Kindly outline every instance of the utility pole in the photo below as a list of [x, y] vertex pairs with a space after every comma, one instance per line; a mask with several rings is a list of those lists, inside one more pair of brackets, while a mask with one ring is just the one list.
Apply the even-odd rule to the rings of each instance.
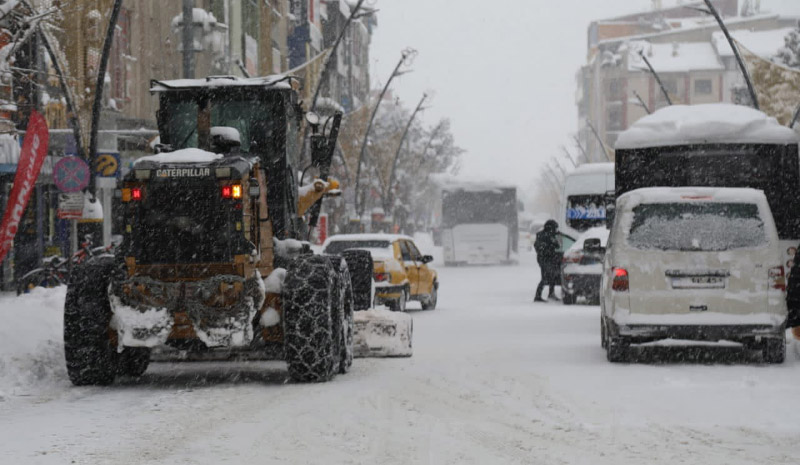
[[750, 95], [753, 106], [757, 111], [759, 108], [759, 103], [750, 74], [745, 65], [742, 58], [737, 45], [731, 36], [729, 31], [721, 17], [716, 9], [713, 5], [710, 0], [704, 0], [705, 3], [708, 9], [706, 10], [694, 7], [693, 9], [712, 15], [715, 19], [726, 38], [744, 78]]
[[365, 156], [369, 133], [380, 105], [386, 92], [394, 77], [398, 76], [406, 72], [399, 72], [400, 68], [404, 63], [407, 64], [417, 52], [414, 49], [408, 48], [401, 52], [401, 57], [383, 88], [372, 112], [362, 141], [356, 172], [355, 187], [355, 205], [354, 205], [356, 213], [360, 219], [363, 212], [363, 205], [359, 201], [359, 190], [361, 174], [361, 166]]
[[577, 135], [573, 137], [573, 138], [577, 146], [584, 158], [585, 162], [589, 163], [590, 161], [588, 155], [582, 146], [580, 140]]
[[564, 153], [574, 168], [578, 166], [576, 161], [566, 147], [562, 145], [561, 148]]
[[418, 112], [422, 110], [422, 105], [428, 96], [425, 92], [415, 109], [412, 113], [406, 125], [402, 134], [395, 154], [390, 172], [389, 182], [387, 188], [387, 195], [386, 193], [387, 203], [385, 206], [385, 210], [388, 214], [391, 208], [392, 209], [393, 198], [392, 194], [396, 168], [403, 144], [405, 140], [411, 125], [415, 118]]
[[587, 124], [590, 128], [599, 144], [601, 148], [605, 154], [608, 161], [611, 161], [611, 158], [605, 145], [602, 139], [596, 129], [592, 124], [591, 122], [587, 120]]
[[648, 115], [652, 113], [638, 92], [634, 90], [633, 92], [635, 96], [639, 102], [640, 106], [646, 111]]
[[194, 0], [183, 0], [182, 6], [183, 26], [182, 33], [183, 55], [183, 77], [186, 79], [194, 79], [194, 55], [193, 32], [193, 16]]
[[102, 51], [100, 62], [97, 73], [97, 77], [94, 100], [92, 108], [89, 147], [90, 169], [90, 182], [88, 188], [93, 197], [95, 196], [95, 173], [94, 166], [97, 154], [97, 138], [104, 84], [104, 80], [109, 59], [110, 51], [118, 18], [122, 5], [123, 0], [115, 0], [109, 20], [107, 31]]
[[645, 55], [641, 49], [638, 53], [643, 60], [649, 70], [654, 77], [659, 86], [662, 93], [667, 101], [668, 105], [673, 105], [670, 97], [665, 87], [658, 74], [653, 67]]
[[334, 56], [335, 57], [339, 46], [348, 28], [352, 21], [358, 14], [365, 0], [358, 0], [358, 2], [352, 9], [351, 13], [345, 22], [327, 57], [325, 59], [319, 81], [317, 82], [309, 110], [314, 111], [316, 107], [317, 100], [323, 83], [326, 81], [335, 61]]

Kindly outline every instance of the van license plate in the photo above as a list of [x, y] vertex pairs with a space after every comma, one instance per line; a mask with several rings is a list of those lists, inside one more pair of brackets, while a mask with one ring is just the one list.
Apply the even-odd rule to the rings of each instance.
[[676, 289], [702, 289], [709, 288], [716, 289], [725, 288], [725, 278], [718, 276], [692, 276], [690, 277], [678, 277], [672, 278], [672, 287]]

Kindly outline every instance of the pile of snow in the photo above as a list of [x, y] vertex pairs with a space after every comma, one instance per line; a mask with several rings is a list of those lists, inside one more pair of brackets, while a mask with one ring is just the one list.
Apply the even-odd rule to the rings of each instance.
[[616, 144], [616, 149], [629, 149], [697, 144], [721, 143], [768, 144], [796, 144], [799, 136], [793, 131], [779, 124], [777, 120], [760, 111], [745, 106], [728, 104], [703, 104], [701, 105], [674, 105], [662, 108], [652, 114], [640, 119], [620, 135]]
[[30, 293], [19, 296], [6, 295], [0, 296], [0, 374], [0, 403], [12, 396], [25, 395], [31, 392], [48, 390], [56, 385], [66, 386], [70, 383], [67, 378], [63, 347], [63, 308], [66, 291], [66, 285], [54, 289], [34, 288]]
[[140, 158], [135, 161], [134, 166], [141, 164], [139, 163], [149, 162], [165, 164], [198, 163], [210, 163], [223, 157], [224, 156], [196, 148], [187, 148], [169, 152], [161, 153]]
[[281, 294], [283, 289], [284, 282], [286, 277], [286, 269], [282, 268], [275, 268], [270, 274], [264, 282], [265, 286], [265, 292], [268, 293]]
[[125, 346], [132, 347], [155, 347], [165, 343], [172, 329], [174, 321], [171, 314], [167, 308], [150, 308], [144, 312], [123, 304], [117, 296], [112, 295], [110, 299], [113, 314], [110, 326], [118, 331], [119, 351]]
[[409, 357], [413, 354], [412, 345], [413, 321], [409, 314], [381, 309], [370, 309], [370, 310], [354, 312], [354, 356], [359, 357]]
[[219, 137], [224, 140], [241, 142], [240, 132], [236, 128], [225, 126], [213, 126], [210, 130], [211, 137]]

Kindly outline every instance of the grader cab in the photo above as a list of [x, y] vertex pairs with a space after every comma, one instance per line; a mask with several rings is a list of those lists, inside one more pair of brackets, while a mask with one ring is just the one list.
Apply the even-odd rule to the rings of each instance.
[[153, 348], [167, 347], [189, 356], [213, 354], [224, 357], [283, 358], [294, 381], [324, 381], [349, 370], [353, 356], [354, 298], [370, 292], [372, 265], [368, 252], [353, 251], [345, 257], [313, 255], [304, 240], [323, 196], [338, 193], [338, 182], [327, 178], [341, 116], [336, 114], [329, 134], [312, 135], [312, 160], [321, 176], [298, 189], [300, 148], [298, 133], [303, 114], [297, 99], [297, 80], [284, 75], [262, 78], [222, 77], [192, 80], [152, 81], [151, 90], [159, 96], [158, 122], [160, 137], [159, 153], [138, 159], [118, 188], [125, 219], [124, 240], [114, 260], [93, 262], [77, 270], [68, 289], [65, 307], [65, 345], [68, 373], [74, 384], [109, 384], [120, 374], [138, 376], [147, 369]]

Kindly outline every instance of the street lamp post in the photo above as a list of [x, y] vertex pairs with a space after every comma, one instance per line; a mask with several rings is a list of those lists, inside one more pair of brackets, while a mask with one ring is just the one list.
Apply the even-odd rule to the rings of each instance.
[[315, 111], [317, 101], [322, 85], [326, 80], [334, 62], [333, 58], [336, 54], [339, 46], [349, 26], [353, 19], [360, 15], [370, 14], [373, 12], [369, 11], [365, 13], [359, 13], [365, 0], [360, 0], [353, 8], [350, 15], [345, 22], [341, 30], [328, 55], [325, 59], [320, 77], [316, 85], [309, 111]]
[[422, 105], [428, 96], [425, 92], [408, 121], [401, 136], [393, 161], [390, 173], [389, 181], [387, 187], [385, 210], [388, 214], [390, 210], [393, 210], [393, 187], [396, 169], [402, 146], [407, 135], [411, 125], [419, 111], [423, 110]]
[[381, 103], [386, 92], [394, 77], [401, 75], [407, 71], [400, 72], [400, 67], [404, 64], [410, 64], [411, 59], [416, 55], [417, 51], [411, 48], [407, 48], [401, 52], [401, 57], [382, 90], [375, 105], [366, 128], [361, 146], [356, 172], [354, 205], [356, 213], [360, 219], [362, 212], [359, 206], [363, 207], [359, 202], [359, 191], [361, 172], [361, 166], [364, 159], [369, 133]]

